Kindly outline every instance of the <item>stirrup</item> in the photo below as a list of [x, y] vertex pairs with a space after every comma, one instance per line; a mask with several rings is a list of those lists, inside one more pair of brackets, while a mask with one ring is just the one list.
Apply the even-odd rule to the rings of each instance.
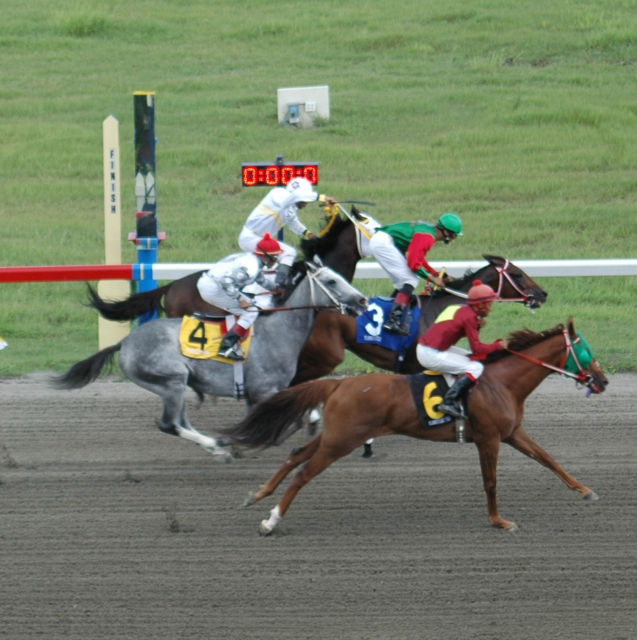
[[388, 332], [400, 335], [406, 336], [410, 335], [410, 331], [408, 326], [399, 322], [393, 322], [393, 323], [389, 321], [383, 324], [383, 329]]
[[238, 361], [245, 360], [245, 355], [238, 344], [227, 348], [223, 351], [219, 350], [217, 356]]
[[466, 417], [462, 411], [462, 409], [458, 407], [454, 404], [447, 404], [443, 402], [436, 407], [436, 410], [452, 416], [456, 418], [464, 418]]

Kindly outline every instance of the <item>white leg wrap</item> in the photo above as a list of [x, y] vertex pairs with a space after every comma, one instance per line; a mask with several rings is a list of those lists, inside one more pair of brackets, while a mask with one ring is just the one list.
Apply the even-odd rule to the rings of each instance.
[[261, 531], [266, 535], [270, 533], [276, 526], [281, 519], [279, 506], [277, 505], [271, 510], [269, 519], [261, 521]]
[[310, 413], [309, 418], [309, 422], [312, 424], [319, 422], [321, 415], [318, 409], [313, 409]]
[[187, 429], [178, 425], [177, 430], [180, 437], [198, 444], [203, 447], [206, 451], [227, 461], [231, 461], [232, 457], [231, 454], [218, 445], [217, 440], [214, 438], [203, 434], [194, 429]]

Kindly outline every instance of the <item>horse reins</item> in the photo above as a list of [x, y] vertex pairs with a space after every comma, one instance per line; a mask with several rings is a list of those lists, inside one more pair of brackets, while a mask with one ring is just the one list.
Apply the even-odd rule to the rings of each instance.
[[[267, 308], [256, 307], [259, 313], [265, 312], [266, 313], [278, 311], [286, 311], [311, 309], [319, 311], [322, 310], [338, 310], [345, 315], [348, 305], [339, 302], [333, 294], [315, 277], [327, 267], [321, 267], [314, 273], [308, 270], [306, 273], [310, 283], [311, 300], [314, 301], [315, 297], [314, 285], [320, 287], [326, 295], [334, 304], [332, 305], [319, 305], [287, 306]], [[256, 295], [267, 295], [273, 292], [265, 292], [261, 294]]]
[[[566, 345], [566, 352], [563, 360], [561, 366], [555, 366], [533, 357], [517, 351], [507, 350], [512, 354], [533, 363], [572, 378], [583, 383], [590, 380], [592, 376], [584, 371], [578, 359], [569, 334], [568, 329], [564, 329], [563, 333]], [[580, 373], [574, 373], [564, 369], [564, 367], [568, 359], [571, 354]], [[579, 338], [574, 342], [578, 343]]]
[[[499, 278], [497, 291], [496, 292], [497, 298], [496, 302], [522, 302], [526, 304], [532, 296], [531, 296], [526, 293], [516, 284], [507, 270], [510, 263], [509, 259], [505, 259], [504, 267], [493, 265], [498, 273]], [[521, 298], [512, 298], [502, 299], [500, 296], [503, 286], [505, 278], [514, 289], [516, 291], [520, 294]], [[448, 293], [463, 299], [468, 299], [468, 295], [466, 293], [443, 286], [442, 289]]]

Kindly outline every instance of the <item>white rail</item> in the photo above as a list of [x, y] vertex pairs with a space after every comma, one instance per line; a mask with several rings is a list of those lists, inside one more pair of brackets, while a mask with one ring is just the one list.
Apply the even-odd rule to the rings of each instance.
[[[637, 276], [637, 259], [575, 259], [571, 260], [512, 260], [518, 267], [526, 272], [530, 277], [563, 277], [586, 276]], [[210, 268], [211, 263], [157, 263], [152, 266], [152, 278], [158, 280], [175, 280], [192, 273]], [[475, 271], [486, 265], [483, 259], [473, 261], [437, 262], [430, 263], [436, 270], [445, 267], [450, 276], [461, 277], [468, 269]], [[377, 262], [360, 262], [357, 267], [355, 279], [380, 279], [388, 277]]]

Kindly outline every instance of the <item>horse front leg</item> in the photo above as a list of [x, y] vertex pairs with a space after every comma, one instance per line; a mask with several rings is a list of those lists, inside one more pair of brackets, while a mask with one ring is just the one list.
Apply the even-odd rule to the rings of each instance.
[[500, 443], [499, 439], [493, 438], [485, 442], [475, 443], [478, 449], [483, 480], [484, 489], [487, 495], [487, 499], [489, 519], [492, 526], [499, 527], [509, 531], [513, 531], [517, 530], [517, 526], [514, 522], [503, 519], [498, 512], [497, 501], [497, 467]]
[[544, 449], [540, 447], [522, 427], [519, 427], [505, 442], [524, 454], [525, 455], [537, 461], [557, 475], [571, 490], [579, 492], [585, 501], [594, 501], [599, 499], [598, 495], [592, 490], [581, 483], [563, 469]]
[[250, 493], [243, 503], [244, 508], [250, 506], [272, 494], [291, 471], [310, 458], [316, 451], [320, 443], [321, 436], [319, 435], [307, 445], [299, 449], [294, 450], [282, 466], [267, 482], [260, 486], [258, 491]]

